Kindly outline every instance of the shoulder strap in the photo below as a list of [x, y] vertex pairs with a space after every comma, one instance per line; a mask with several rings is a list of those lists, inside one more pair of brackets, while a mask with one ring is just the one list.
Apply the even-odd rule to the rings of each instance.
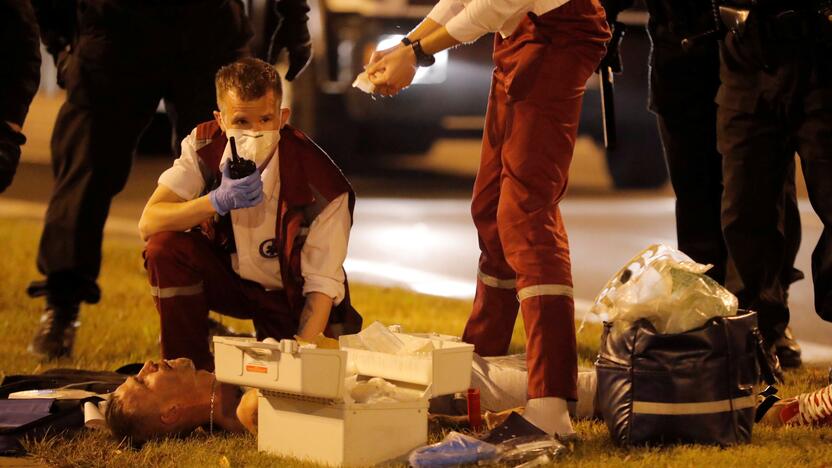
[[196, 135], [195, 148], [200, 161], [200, 168], [206, 183], [206, 189], [210, 189], [216, 179], [219, 172], [219, 164], [223, 154], [227, 141], [224, 133], [217, 123], [218, 122], [212, 120], [198, 125], [195, 130]]
[[286, 185], [286, 193], [291, 195], [292, 199], [286, 199], [290, 206], [309, 205], [322, 197], [326, 200], [323, 205], [343, 193], [349, 193], [349, 207], [352, 214], [355, 201], [354, 191], [341, 170], [327, 154], [307, 134], [287, 124], [281, 132], [280, 150], [281, 160], [281, 183]]

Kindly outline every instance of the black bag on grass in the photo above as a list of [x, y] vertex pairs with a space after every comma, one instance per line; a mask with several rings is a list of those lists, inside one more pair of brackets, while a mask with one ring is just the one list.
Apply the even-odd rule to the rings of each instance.
[[762, 352], [762, 340], [757, 325], [757, 313], [740, 311], [742, 315], [714, 318], [701, 327], [679, 334], [658, 334], [648, 320], [639, 320], [628, 329], [620, 330], [606, 322], [596, 363], [598, 383], [596, 407], [603, 417], [615, 442], [620, 445], [691, 443], [730, 445], [748, 443], [751, 438], [757, 399], [754, 387], [761, 382], [761, 373], [766, 372], [766, 380], [773, 384], [773, 378]]
[[20, 441], [27, 437], [41, 437], [47, 433], [54, 434], [65, 430], [81, 428], [84, 424], [83, 406], [86, 401], [99, 402], [100, 398], [95, 397], [62, 400], [50, 399], [8, 399], [9, 394], [20, 391], [62, 388], [70, 385], [74, 388], [101, 394], [112, 392], [127, 378], [127, 374], [135, 373], [136, 365], [122, 367], [117, 372], [101, 371], [89, 371], [74, 369], [51, 369], [41, 374], [27, 375], [12, 375], [4, 378], [0, 387], [0, 445], [0, 455], [25, 455], [26, 451]]

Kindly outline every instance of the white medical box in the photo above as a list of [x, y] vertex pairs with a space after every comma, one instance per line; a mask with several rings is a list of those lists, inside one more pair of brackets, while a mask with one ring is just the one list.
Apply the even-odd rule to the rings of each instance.
[[[218, 381], [259, 388], [258, 427], [258, 449], [282, 456], [288, 456], [333, 466], [366, 466], [400, 457], [427, 443], [428, 398], [435, 396], [464, 391], [470, 386], [473, 345], [438, 337], [395, 334], [404, 341], [425, 340], [433, 344], [433, 350], [415, 355], [394, 355], [355, 349], [327, 350], [298, 347], [296, 341], [284, 340], [279, 343], [265, 343], [243, 338], [214, 337], [216, 373]], [[399, 387], [418, 392], [415, 400], [397, 402], [355, 403], [345, 393], [345, 378], [351, 374], [383, 378]]]

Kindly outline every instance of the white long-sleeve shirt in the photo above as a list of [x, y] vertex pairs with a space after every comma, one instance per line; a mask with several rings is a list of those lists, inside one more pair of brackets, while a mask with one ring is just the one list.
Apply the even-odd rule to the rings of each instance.
[[[280, 185], [278, 151], [262, 169], [264, 201], [257, 206], [231, 211], [232, 225], [237, 251], [232, 257], [232, 267], [239, 277], [260, 283], [265, 289], [283, 289], [279, 262], [276, 253], [275, 231]], [[304, 278], [303, 294], [319, 292], [331, 297], [337, 306], [345, 295], [343, 263], [346, 256], [351, 220], [348, 203], [348, 193], [343, 193], [329, 202], [311, 225], [301, 253], [301, 271]], [[202, 193], [205, 182], [199, 167], [199, 157], [196, 152], [196, 135], [194, 131], [182, 141], [182, 155], [159, 177], [158, 182], [186, 200], [194, 199]], [[229, 156], [225, 153], [219, 167], [223, 167]]]
[[432, 20], [445, 26], [451, 36], [457, 40], [464, 43], [472, 42], [485, 34], [492, 32], [498, 32], [505, 38], [511, 35], [527, 13], [531, 12], [540, 15], [559, 7], [570, 0], [440, 0], [427, 16]]

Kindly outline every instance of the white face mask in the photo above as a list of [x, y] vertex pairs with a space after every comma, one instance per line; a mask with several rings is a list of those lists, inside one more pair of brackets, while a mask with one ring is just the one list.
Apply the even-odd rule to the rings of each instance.
[[[242, 158], [252, 160], [259, 168], [274, 153], [278, 146], [280, 138], [280, 130], [258, 131], [234, 129], [230, 129], [226, 131], [227, 138], [234, 137], [238, 155]], [[230, 143], [226, 145], [225, 154], [231, 158]]]

